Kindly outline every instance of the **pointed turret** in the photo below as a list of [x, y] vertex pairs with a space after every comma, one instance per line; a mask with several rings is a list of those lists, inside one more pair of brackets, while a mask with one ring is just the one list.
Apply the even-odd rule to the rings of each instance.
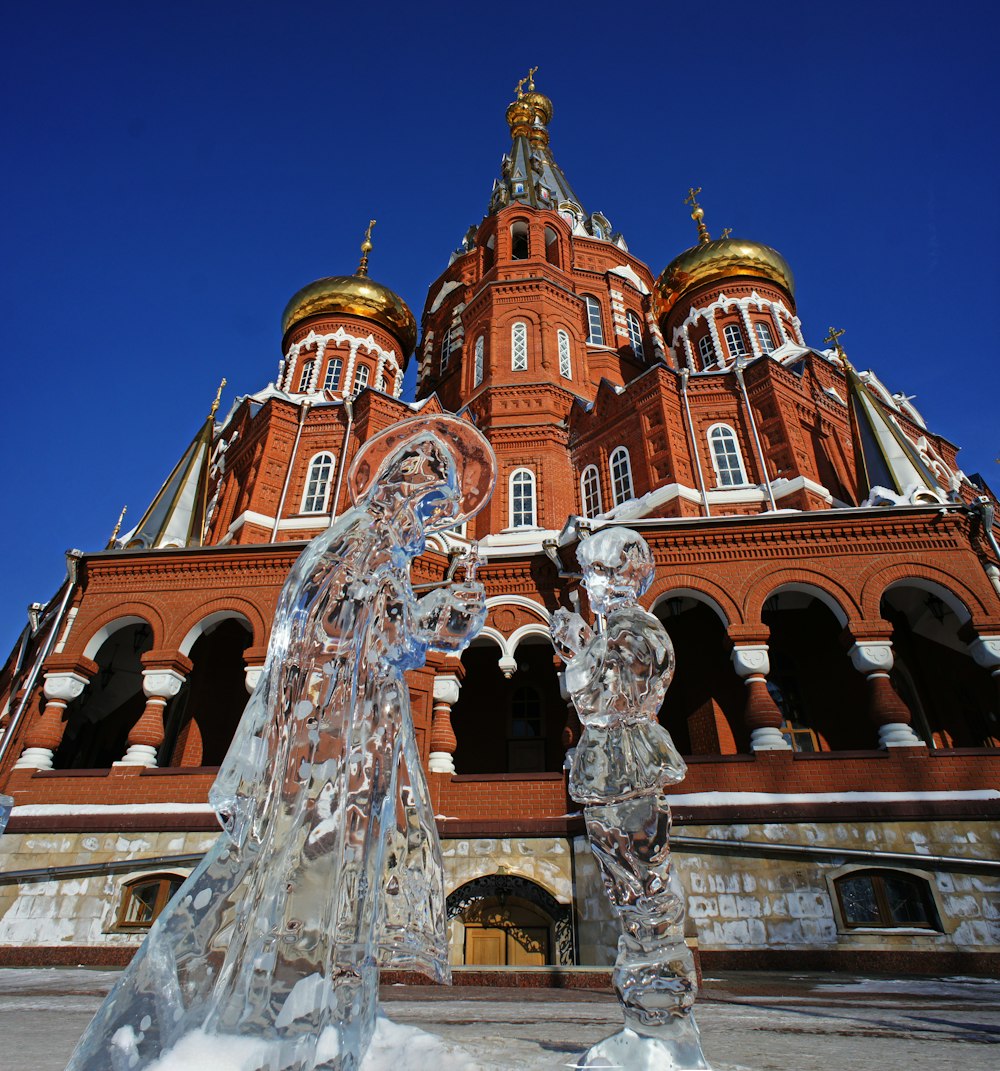
[[215, 417], [226, 382], [224, 378], [206, 420], [157, 494], [135, 529], [119, 540], [113, 538], [112, 547], [156, 549], [202, 545], [207, 510], [211, 453], [215, 430]]
[[533, 208], [558, 210], [577, 234], [621, 243], [620, 235], [612, 235], [610, 222], [600, 213], [587, 214], [571, 185], [550, 152], [548, 126], [553, 114], [552, 101], [535, 88], [534, 75], [538, 68], [534, 66], [527, 77], [518, 81], [515, 100], [508, 106], [506, 116], [512, 139], [511, 151], [502, 158], [500, 178], [494, 181], [489, 211], [494, 213], [511, 204], [519, 203]]
[[831, 327], [826, 341], [832, 344], [844, 367], [853, 439], [859, 501], [869, 505], [901, 505], [947, 501], [947, 495], [908, 438], [904, 435], [894, 418], [867, 388], [847, 357], [839, 341], [843, 331]]

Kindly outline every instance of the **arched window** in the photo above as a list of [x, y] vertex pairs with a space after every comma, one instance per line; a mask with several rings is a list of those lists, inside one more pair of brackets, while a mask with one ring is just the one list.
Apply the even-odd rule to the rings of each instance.
[[768, 324], [761, 321], [754, 321], [754, 329], [762, 354], [770, 354], [775, 348], [774, 338]]
[[315, 365], [315, 360], [309, 360], [303, 363], [300, 376], [298, 388], [298, 392], [305, 392], [309, 387]]
[[523, 322], [513, 323], [511, 334], [511, 366], [513, 371], [527, 371], [528, 365], [527, 326]]
[[704, 370], [711, 366], [716, 361], [712, 339], [710, 333], [707, 333], [699, 339], [698, 346], [698, 352], [701, 364], [701, 369]]
[[629, 452], [625, 447], [618, 447], [612, 453], [610, 459], [610, 468], [614, 501], [614, 505], [617, 506], [634, 497]]
[[604, 345], [604, 339], [600, 304], [596, 297], [589, 295], [584, 295], [584, 300], [587, 308], [588, 324], [588, 343], [595, 345]]
[[327, 501], [334, 463], [333, 456], [329, 453], [322, 453], [315, 456], [310, 464], [302, 506], [301, 513], [322, 513], [327, 512]]
[[529, 255], [529, 236], [528, 225], [523, 221], [517, 221], [511, 225], [511, 256], [512, 260], [520, 260], [527, 259]]
[[890, 928], [894, 927], [940, 929], [940, 923], [927, 880], [913, 874], [886, 869], [869, 869], [852, 872], [837, 878], [834, 882], [845, 926], [849, 928], [864, 927]]
[[444, 374], [447, 369], [452, 348], [454, 333], [454, 325], [450, 324], [445, 330], [442, 339], [440, 351], [440, 374]]
[[559, 250], [558, 237], [556, 231], [551, 228], [546, 227], [544, 232], [546, 259], [549, 263], [557, 267], [559, 266]]
[[565, 378], [572, 379], [572, 373], [570, 347], [570, 341], [568, 333], [563, 330], [559, 330], [557, 335], [559, 364], [560, 375]]
[[341, 358], [335, 357], [330, 360], [327, 367], [323, 385], [324, 389], [329, 390], [338, 390], [343, 367], [343, 362]]
[[177, 890], [181, 887], [185, 879], [175, 874], [155, 874], [136, 879], [124, 886], [117, 922], [118, 928], [135, 931], [149, 928]]
[[474, 386], [478, 386], [482, 382], [484, 374], [484, 356], [485, 344], [483, 335], [476, 338], [474, 353]]
[[535, 475], [531, 470], [522, 468], [514, 471], [510, 478], [510, 527], [534, 527], [537, 523], [535, 482]]
[[741, 356], [746, 356], [748, 352], [742, 330], [738, 324], [727, 324], [724, 329], [724, 334], [730, 357], [735, 358]]
[[626, 314], [627, 325], [629, 336], [629, 344], [635, 357], [640, 360], [644, 360], [644, 356], [641, 321], [635, 311], [629, 310]]
[[720, 487], [731, 487], [747, 485], [747, 479], [735, 432], [729, 425], [718, 424], [710, 428], [708, 436], [714, 466]]
[[352, 396], [357, 396], [368, 384], [370, 376], [370, 369], [368, 365], [364, 364], [358, 364], [355, 369], [353, 386], [352, 387]]
[[602, 511], [602, 507], [599, 474], [596, 466], [592, 465], [586, 467], [581, 476], [581, 497], [584, 516], [590, 518], [598, 516]]

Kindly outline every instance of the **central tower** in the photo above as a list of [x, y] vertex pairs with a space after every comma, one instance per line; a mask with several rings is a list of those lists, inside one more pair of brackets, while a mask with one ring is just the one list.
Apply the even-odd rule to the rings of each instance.
[[500, 465], [497, 489], [489, 508], [477, 519], [477, 536], [519, 529], [560, 529], [568, 515], [580, 511], [570, 456], [568, 417], [574, 404], [590, 406], [603, 379], [620, 388], [665, 354], [652, 306], [653, 277], [647, 266], [630, 255], [625, 241], [601, 212], [588, 213], [551, 153], [548, 128], [553, 112], [552, 102], [535, 88], [533, 72], [520, 82], [506, 113], [512, 143], [493, 186], [487, 213], [479, 225], [470, 227], [444, 273], [430, 287], [422, 321], [417, 398], [437, 393], [445, 409], [469, 413], [494, 444]]

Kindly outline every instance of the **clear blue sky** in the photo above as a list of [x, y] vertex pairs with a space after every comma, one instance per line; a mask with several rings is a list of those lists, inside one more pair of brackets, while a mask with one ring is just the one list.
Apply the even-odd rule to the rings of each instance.
[[223, 405], [273, 379], [280, 353], [280, 313], [292, 292], [316, 277], [353, 271], [366, 220], [378, 218], [370, 273], [402, 294], [419, 317], [426, 291], [469, 225], [481, 219], [508, 137], [503, 115], [517, 79], [536, 63], [538, 87], [553, 99], [552, 150], [589, 210], [602, 210], [655, 272], [696, 238], [683, 201], [688, 185], [701, 185], [708, 227], [773, 244], [792, 264], [807, 340], [820, 345], [830, 323], [847, 328], [844, 343], [856, 365], [873, 368], [891, 389], [911, 393], [933, 429], [963, 446], [962, 465], [1000, 485], [996, 337], [998, 274], [997, 5], [993, 3], [586, 3], [537, 7], [276, 2], [56, 3], [10, 5], [5, 12], [2, 81], [6, 203], [0, 325], [5, 381], [0, 429], [5, 472], [0, 647], [8, 650], [24, 622], [28, 602], [49, 599], [63, 575], [65, 547], [102, 548], [124, 502], [136, 520], [200, 424], [223, 374], [230, 380]]

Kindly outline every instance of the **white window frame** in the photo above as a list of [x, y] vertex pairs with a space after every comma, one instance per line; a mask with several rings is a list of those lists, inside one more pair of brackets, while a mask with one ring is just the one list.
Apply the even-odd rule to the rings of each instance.
[[369, 386], [371, 370], [367, 364], [359, 363], [355, 368], [351, 392], [351, 397], [357, 397], [365, 387]]
[[609, 458], [609, 469], [615, 507], [635, 497], [629, 450], [623, 446], [618, 446], [611, 454]]
[[717, 357], [715, 353], [714, 345], [710, 331], [700, 338], [698, 342], [698, 353], [701, 364], [701, 370], [705, 370], [717, 363]]
[[[724, 423], [716, 423], [708, 428], [707, 437], [711, 459], [717, 480], [717, 487], [726, 489], [745, 486], [749, 483], [737, 435], [733, 427]], [[735, 457], [735, 466], [731, 460]]]
[[557, 331], [557, 339], [560, 375], [568, 380], [572, 380], [572, 366], [569, 334], [564, 330]]
[[484, 365], [485, 343], [484, 336], [481, 335], [476, 339], [474, 351], [474, 387], [480, 385], [483, 379], [484, 373]]
[[772, 353], [776, 347], [772, 332], [769, 325], [765, 322], [757, 319], [753, 324], [755, 333], [760, 349], [763, 354], [768, 355]]
[[454, 324], [449, 324], [443, 334], [440, 350], [439, 369], [440, 374], [444, 375], [448, 367], [452, 345], [454, 330]]
[[[324, 380], [324, 390], [337, 390], [343, 374], [343, 359], [339, 357], [332, 357], [327, 365]], [[337, 365], [337, 372], [335, 377], [331, 377], [331, 371]]]
[[635, 357], [639, 360], [644, 360], [644, 351], [642, 335], [642, 324], [637, 314], [632, 310], [626, 311], [626, 319], [630, 343], [630, 347]]
[[303, 362], [300, 373], [297, 393], [304, 393], [308, 390], [316, 364], [315, 359], [310, 359]]
[[519, 321], [511, 325], [511, 371], [528, 371], [528, 331], [526, 323]]
[[596, 465], [589, 465], [583, 471], [580, 478], [581, 496], [581, 502], [583, 514], [586, 518], [593, 518], [603, 513], [599, 471]]
[[603, 318], [600, 302], [595, 295], [585, 294], [583, 298], [587, 309], [588, 325], [588, 335], [587, 342], [591, 345], [604, 345]]
[[[511, 473], [509, 479], [509, 528], [537, 527], [537, 484], [535, 474], [530, 468], [520, 467]], [[529, 493], [524, 494], [520, 489], [526, 487]]]
[[330, 452], [324, 451], [314, 456], [309, 463], [300, 512], [304, 514], [328, 513], [328, 502], [335, 465], [335, 458]]
[[733, 359], [743, 356], [748, 356], [749, 352], [747, 348], [747, 343], [742, 329], [739, 324], [731, 323], [724, 326], [724, 335], [729, 355]]

